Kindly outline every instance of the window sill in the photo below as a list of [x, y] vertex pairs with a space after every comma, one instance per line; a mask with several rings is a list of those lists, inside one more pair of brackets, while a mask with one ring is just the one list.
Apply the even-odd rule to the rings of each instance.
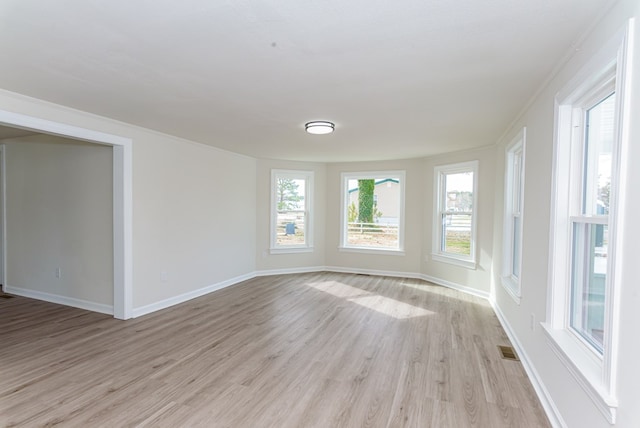
[[388, 255], [401, 256], [405, 256], [405, 251], [398, 249], [376, 248], [372, 247], [370, 248], [360, 247], [356, 247], [340, 246], [339, 249], [340, 252], [347, 252], [369, 254]]
[[591, 352], [570, 332], [565, 329], [555, 329], [546, 323], [541, 323], [551, 349], [576, 380], [580, 386], [592, 400], [600, 411], [607, 419], [609, 423], [615, 424], [617, 405], [617, 399], [609, 393], [607, 386], [603, 380], [603, 362]]
[[305, 247], [284, 247], [270, 248], [270, 254], [282, 254], [303, 253], [309, 253], [314, 251], [314, 247], [303, 246]]
[[476, 268], [476, 264], [475, 260], [463, 259], [439, 253], [432, 253], [432, 260], [434, 261], [446, 263], [451, 264], [473, 270], [477, 269]]
[[518, 282], [517, 282], [512, 278], [504, 275], [501, 279], [502, 286], [516, 303], [518, 305], [520, 305], [521, 299], [519, 292], [520, 287]]

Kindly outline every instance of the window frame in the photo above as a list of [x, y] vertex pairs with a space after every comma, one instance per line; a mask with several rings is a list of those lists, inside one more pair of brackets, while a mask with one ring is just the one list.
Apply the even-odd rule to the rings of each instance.
[[[622, 250], [622, 235], [617, 232], [624, 229], [622, 209], [626, 194], [625, 177], [628, 166], [622, 160], [629, 144], [629, 112], [630, 94], [627, 90], [631, 64], [627, 60], [627, 52], [633, 28], [629, 25], [610, 40], [603, 47], [556, 96], [555, 102], [552, 204], [551, 217], [547, 309], [547, 319], [542, 325], [550, 347], [581, 387], [611, 424], [615, 423], [618, 403], [616, 398], [620, 294], [621, 282], [617, 274], [621, 269], [621, 258], [616, 256]], [[612, 172], [608, 221], [609, 227], [607, 266], [607, 284], [605, 292], [603, 351], [601, 355], [570, 327], [571, 301], [571, 265], [574, 216], [577, 194], [582, 190], [577, 184], [582, 178], [582, 157], [576, 155], [577, 145], [583, 146], [582, 137], [573, 131], [576, 108], [586, 109], [613, 79], [615, 83], [615, 107], [614, 140], [612, 150]], [[590, 220], [600, 221], [589, 215]], [[581, 171], [577, 178], [576, 171]]]
[[[477, 263], [476, 255], [477, 241], [477, 231], [478, 195], [478, 178], [479, 160], [475, 160], [459, 163], [434, 166], [434, 205], [432, 253], [432, 260], [452, 264], [470, 269], [476, 269]], [[463, 173], [466, 172], [473, 172], [473, 198], [471, 216], [471, 230], [470, 255], [461, 255], [444, 251], [442, 248], [442, 216], [446, 214], [446, 210], [441, 209], [446, 205], [445, 199], [446, 197], [446, 192], [444, 188], [445, 182], [443, 179], [444, 175]]]
[[[403, 170], [393, 170], [389, 171], [341, 172], [341, 199], [340, 232], [339, 251], [375, 254], [404, 255], [405, 215], [405, 194], [406, 172]], [[379, 180], [398, 177], [399, 181], [398, 234], [398, 248], [382, 247], [369, 247], [353, 245], [348, 243], [348, 213], [349, 199], [348, 184], [349, 180], [368, 179]]]
[[[279, 254], [309, 252], [313, 252], [313, 203], [314, 171], [271, 169], [271, 176], [270, 219], [270, 254]], [[304, 232], [305, 242], [301, 244], [285, 245], [278, 245], [277, 240], [277, 222], [278, 218], [277, 207], [277, 179], [282, 178], [301, 180], [305, 180], [305, 194], [304, 199], [305, 205], [304, 210]]]
[[[503, 227], [502, 271], [501, 282], [504, 288], [517, 304], [520, 304], [521, 296], [521, 279], [522, 265], [524, 202], [525, 178], [526, 138], [526, 127], [523, 127], [505, 148], [504, 208]], [[518, 274], [514, 276], [514, 263], [516, 236], [514, 231], [515, 227], [515, 217], [519, 217], [518, 244]], [[518, 171], [515, 170], [515, 160], [519, 155]], [[515, 198], [516, 185], [518, 192], [517, 210]]]

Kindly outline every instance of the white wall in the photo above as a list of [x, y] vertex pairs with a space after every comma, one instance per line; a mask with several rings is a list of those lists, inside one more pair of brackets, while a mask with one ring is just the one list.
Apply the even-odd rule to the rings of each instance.
[[[326, 165], [321, 163], [280, 161], [259, 159], [257, 163], [256, 184], [257, 188], [256, 231], [256, 271], [286, 271], [292, 269], [298, 269], [322, 267], [325, 265], [325, 240], [326, 228], [325, 221], [326, 213], [325, 209], [326, 193]], [[313, 202], [313, 252], [270, 254], [269, 250], [270, 244], [271, 170], [276, 169], [303, 171], [313, 171], [314, 175]]]
[[[7, 291], [32, 296], [48, 293], [71, 303], [77, 303], [110, 313], [113, 309], [113, 236], [112, 181], [112, 148], [108, 147], [44, 135], [39, 135], [1, 141], [5, 144], [6, 182], [7, 268]], [[56, 271], [59, 267], [62, 273], [57, 278]]]
[[134, 138], [134, 307], [141, 307], [164, 299], [168, 299], [251, 273], [255, 268], [256, 163], [254, 159], [222, 151], [203, 145], [177, 141], [170, 138]]
[[[495, 226], [493, 259], [495, 268], [494, 283], [497, 305], [516, 337], [558, 410], [560, 419], [569, 427], [609, 427], [609, 424], [567, 369], [552, 352], [539, 325], [530, 326], [531, 315], [537, 322], [544, 321], [546, 314], [550, 219], [550, 203], [554, 129], [554, 96], [616, 32], [622, 29], [630, 16], [640, 20], [640, 3], [635, 0], [620, 0], [598, 24], [574, 53], [506, 134], [497, 152], [495, 182]], [[623, 214], [625, 221], [622, 271], [618, 272], [622, 280], [620, 344], [617, 395], [619, 403], [616, 427], [640, 427], [640, 370], [637, 365], [640, 360], [640, 342], [638, 332], [640, 324], [640, 290], [637, 285], [640, 274], [639, 254], [640, 224], [637, 220], [640, 207], [640, 199], [636, 197], [640, 181], [640, 170], [636, 167], [640, 161], [640, 121], [636, 119], [640, 116], [640, 31], [636, 28], [633, 58], [630, 146], [628, 154], [623, 160], [629, 167], [628, 175], [623, 178], [630, 191]], [[525, 200], [523, 231], [522, 298], [519, 306], [499, 284], [501, 252], [502, 191], [503, 185], [503, 145], [511, 140], [524, 125], [527, 129]]]
[[133, 305], [135, 313], [140, 314], [178, 301], [210, 286], [231, 281], [250, 274], [255, 270], [256, 202], [256, 160], [250, 158], [83, 112], [6, 91], [0, 91], [0, 109], [12, 112], [129, 138], [133, 140]]

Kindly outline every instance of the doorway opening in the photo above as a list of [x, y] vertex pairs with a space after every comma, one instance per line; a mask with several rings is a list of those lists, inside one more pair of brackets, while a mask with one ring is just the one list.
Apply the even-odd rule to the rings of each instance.
[[[57, 136], [83, 141], [88, 143], [112, 146], [113, 154], [113, 314], [115, 318], [122, 319], [131, 318], [133, 313], [132, 264], [132, 140], [128, 138], [11, 112], [0, 110], [0, 125], [32, 132]], [[0, 151], [0, 172], [2, 176], [0, 186], [1, 215], [0, 228], [1, 249], [0, 266], [0, 282], [6, 287], [7, 270], [6, 261], [7, 248], [6, 243], [6, 218], [5, 195], [5, 154]]]

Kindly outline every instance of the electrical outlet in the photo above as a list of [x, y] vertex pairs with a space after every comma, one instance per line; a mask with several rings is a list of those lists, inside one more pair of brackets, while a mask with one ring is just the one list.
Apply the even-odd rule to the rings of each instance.
[[160, 274], [160, 278], [161, 282], [167, 282], [168, 280], [168, 275], [166, 271], [161, 271]]
[[59, 266], [57, 269], [56, 267], [55, 273], [55, 277], [57, 278], [61, 278], [62, 272], [61, 273], [61, 269]]

